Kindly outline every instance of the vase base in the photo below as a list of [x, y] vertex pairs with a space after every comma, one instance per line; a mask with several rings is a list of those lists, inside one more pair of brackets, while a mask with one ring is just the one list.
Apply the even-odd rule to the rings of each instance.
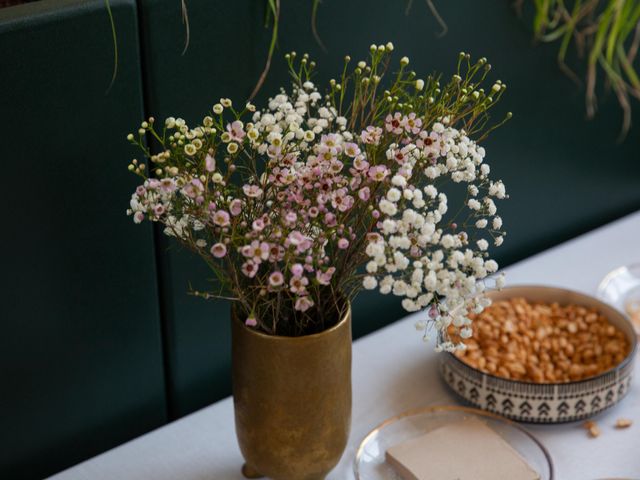
[[242, 473], [245, 478], [251, 479], [264, 478], [264, 476], [246, 464], [244, 464], [241, 470]]

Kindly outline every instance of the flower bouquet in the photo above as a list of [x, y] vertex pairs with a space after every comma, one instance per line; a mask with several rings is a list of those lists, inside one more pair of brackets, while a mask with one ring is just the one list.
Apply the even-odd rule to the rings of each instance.
[[[330, 81], [327, 91], [322, 94], [312, 81], [316, 64], [305, 55], [299, 58], [294, 52], [286, 56], [293, 81], [290, 91], [280, 90], [260, 111], [249, 102], [236, 109], [230, 99], [222, 98], [198, 126], [189, 126], [181, 118], [168, 118], [160, 129], [150, 117], [129, 140], [143, 150], [149, 162], [132, 161], [128, 168], [143, 179], [132, 196], [128, 212], [137, 224], [145, 220], [162, 223], [165, 233], [202, 257], [215, 275], [210, 291], [192, 293], [207, 298], [232, 299], [237, 335], [300, 340], [336, 330], [349, 315], [349, 301], [363, 288], [401, 297], [406, 311], [426, 311], [417, 325], [426, 338], [435, 330], [438, 348], [450, 351], [464, 347], [463, 340], [472, 334], [468, 311], [480, 312], [487, 304], [484, 279], [499, 268], [488, 252], [490, 244], [501, 245], [504, 234], [495, 201], [506, 197], [504, 183], [492, 180], [480, 141], [504, 121], [490, 125], [488, 112], [498, 101], [507, 87], [499, 81], [483, 88], [490, 67], [484, 58], [472, 63], [468, 54], [460, 53], [455, 74], [446, 80], [435, 74], [421, 79], [410, 69], [407, 57], [392, 65], [393, 44], [371, 46], [368, 60], [352, 63], [347, 56], [341, 76]], [[236, 350], [247, 367], [246, 347], [237, 347], [234, 340], [234, 391], [238, 425], [238, 402], [247, 403], [245, 386], [237, 387]], [[250, 467], [277, 478], [308, 478], [299, 471], [289, 475], [256, 465], [244, 447], [243, 452]], [[157, 152], [150, 151], [144, 136], [152, 136]], [[283, 342], [259, 362], [279, 354]], [[445, 189], [458, 199], [451, 209]], [[273, 368], [266, 380], [277, 382]]]

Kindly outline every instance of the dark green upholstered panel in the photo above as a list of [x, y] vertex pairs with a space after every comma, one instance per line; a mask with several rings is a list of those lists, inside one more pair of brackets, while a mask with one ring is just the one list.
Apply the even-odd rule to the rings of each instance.
[[[183, 56], [185, 30], [181, 20], [180, 2], [161, 0], [140, 0], [143, 60], [146, 76], [147, 113], [161, 119], [171, 116], [181, 116], [189, 122], [199, 122], [222, 96], [228, 96], [240, 101], [248, 96], [254, 76], [252, 66], [252, 49], [254, 42], [249, 25], [260, 26], [260, 20], [254, 21], [254, 10], [250, 1], [227, 2], [204, 0], [189, 0], [188, 7], [191, 34], [189, 48]], [[195, 289], [205, 289], [210, 274], [202, 261], [162, 235], [157, 235], [163, 312], [168, 343], [167, 351], [170, 410], [175, 418], [228, 395], [230, 391], [230, 353], [228, 312], [230, 307], [223, 301], [207, 301], [187, 295], [190, 284]]]
[[130, 151], [124, 136], [143, 114], [137, 30], [136, 7], [133, 0], [112, 0], [120, 47], [119, 74], [110, 92], [105, 94], [112, 74], [112, 49], [109, 23], [102, 0], [46, 1], [0, 11], [0, 108], [3, 132], [0, 147], [3, 185], [0, 193], [3, 209], [0, 297], [0, 479], [39, 479], [150, 430], [166, 422], [165, 386], [163, 377], [160, 326], [151, 228], [136, 226], [124, 214], [135, 181], [125, 167]]
[[[494, 78], [500, 78], [510, 86], [501, 111], [513, 110], [515, 118], [487, 142], [488, 158], [497, 177], [504, 178], [512, 199], [500, 205], [509, 235], [497, 256], [504, 266], [640, 208], [640, 159], [637, 154], [640, 130], [633, 130], [625, 144], [615, 144], [621, 117], [614, 98], [610, 94], [594, 122], [584, 120], [583, 94], [555, 66], [555, 46], [533, 47], [528, 25], [515, 16], [508, 1], [462, 0], [436, 3], [450, 30], [443, 38], [437, 38], [438, 25], [423, 2], [414, 2], [410, 16], [404, 16], [404, 3], [385, 0], [324, 0], [318, 10], [318, 30], [329, 52], [323, 53], [313, 38], [310, 26], [311, 2], [283, 1], [278, 55], [269, 78], [257, 100], [257, 105], [288, 80], [281, 56], [287, 51], [310, 52], [320, 65], [318, 80], [324, 82], [342, 69], [342, 57], [348, 52], [357, 61], [365, 55], [371, 42], [394, 41], [398, 55], [409, 55], [416, 70], [453, 72], [459, 50], [468, 51], [476, 57], [487, 56], [494, 66]], [[179, 113], [194, 121], [220, 96], [230, 96], [237, 102], [242, 101], [260, 72], [270, 34], [261, 27], [266, 2], [249, 0], [232, 2], [189, 1], [192, 47], [181, 57], [183, 34], [178, 4], [173, 0], [146, 0], [142, 2], [144, 13], [145, 57], [149, 90], [149, 110], [159, 117]], [[169, 362], [174, 413], [180, 415], [228, 394], [228, 338], [226, 305], [187, 298], [185, 292], [189, 278], [197, 284], [207, 273], [197, 260], [175, 249], [160, 253], [164, 260], [164, 304], [170, 340]], [[356, 337], [380, 327], [404, 315], [395, 298], [366, 293], [357, 300], [354, 310], [354, 333]]]

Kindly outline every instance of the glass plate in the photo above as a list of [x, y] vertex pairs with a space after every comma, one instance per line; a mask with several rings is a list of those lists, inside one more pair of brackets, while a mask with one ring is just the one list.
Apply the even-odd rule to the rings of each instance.
[[629, 317], [633, 324], [637, 334], [640, 334], [640, 263], [634, 263], [617, 268], [612, 271], [603, 278], [598, 288], [597, 297], [615, 307]]
[[454, 406], [433, 406], [406, 412], [387, 420], [374, 429], [364, 438], [356, 454], [354, 469], [356, 480], [402, 480], [385, 461], [385, 452], [389, 447], [418, 436], [454, 421], [475, 417], [481, 420], [506, 440], [541, 477], [541, 480], [554, 480], [553, 467], [551, 457], [543, 445], [529, 432], [519, 425], [496, 415], [473, 408]]

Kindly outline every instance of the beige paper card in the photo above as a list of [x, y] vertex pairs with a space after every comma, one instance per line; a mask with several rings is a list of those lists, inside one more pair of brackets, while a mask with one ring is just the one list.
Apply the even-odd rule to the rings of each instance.
[[386, 453], [386, 460], [404, 480], [494, 480], [498, 479], [521, 480], [539, 480], [540, 476], [524, 460], [503, 438], [483, 422], [474, 418], [468, 418], [444, 426], [429, 432], [422, 436], [389, 448]]

